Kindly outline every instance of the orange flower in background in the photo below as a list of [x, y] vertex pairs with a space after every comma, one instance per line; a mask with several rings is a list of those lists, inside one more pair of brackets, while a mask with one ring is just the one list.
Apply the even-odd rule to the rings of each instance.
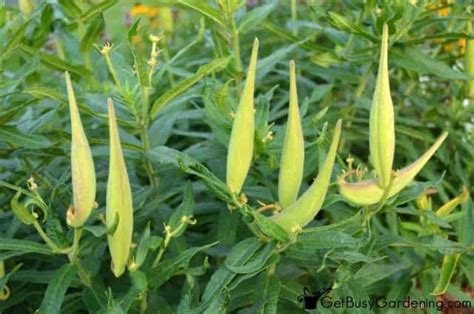
[[[166, 33], [169, 34], [173, 32], [174, 21], [173, 12], [172, 8], [168, 7], [164, 7], [160, 8], [156, 6], [149, 6], [139, 3], [135, 3], [130, 9], [128, 13], [129, 17], [133, 18], [138, 17], [145, 17], [144, 21], [150, 29], [160, 29]], [[142, 43], [142, 39], [141, 35], [135, 35], [132, 39], [133, 43], [138, 44]]]

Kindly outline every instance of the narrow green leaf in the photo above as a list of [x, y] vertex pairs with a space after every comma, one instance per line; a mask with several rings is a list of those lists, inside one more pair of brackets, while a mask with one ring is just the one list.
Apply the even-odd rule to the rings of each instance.
[[15, 127], [5, 126], [0, 127], [0, 139], [16, 147], [26, 148], [31, 149], [42, 149], [47, 148], [52, 146], [52, 144], [48, 138], [44, 136], [40, 135], [32, 134], [27, 134], [19, 132]]
[[39, 310], [38, 310], [40, 314], [52, 314], [59, 313], [62, 304], [67, 290], [73, 279], [76, 273], [75, 266], [69, 264], [65, 264], [56, 272], [55, 276], [50, 284], [49, 284]]
[[205, 250], [217, 244], [216, 242], [199, 247], [194, 247], [187, 250], [172, 258], [162, 261], [157, 267], [152, 269], [148, 271], [148, 281], [153, 288], [157, 288], [167, 281], [177, 273], [181, 271], [187, 267], [190, 261], [196, 254]]
[[433, 74], [444, 80], [468, 80], [471, 78], [468, 74], [455, 70], [447, 64], [441, 61], [437, 60], [415, 48], [409, 47], [402, 50], [395, 48], [391, 50], [391, 60], [398, 65], [410, 71], [414, 71], [420, 74]]
[[274, 10], [277, 5], [278, 1], [273, 1], [269, 3], [258, 7], [252, 10], [246, 14], [242, 16], [241, 20], [238, 23], [238, 29], [241, 34], [245, 34], [252, 30], [256, 27]]
[[246, 263], [241, 265], [228, 263], [226, 265], [228, 269], [236, 273], [245, 274], [256, 272], [262, 269], [265, 265], [267, 260], [275, 253], [275, 248], [276, 244], [275, 242], [271, 242], [265, 245], [261, 251], [257, 253]]
[[288, 243], [290, 240], [290, 234], [286, 230], [276, 223], [256, 211], [253, 216], [257, 225], [264, 233], [273, 238], [283, 243]]
[[106, 10], [115, 4], [118, 0], [105, 0], [97, 4], [92, 5], [90, 9], [83, 14], [80, 18], [83, 22], [88, 22], [88, 20], [92, 19]]
[[181, 81], [172, 88], [168, 90], [163, 94], [156, 100], [154, 102], [151, 108], [151, 112], [150, 113], [152, 118], [155, 118], [158, 114], [161, 108], [172, 100], [180, 95], [186, 91], [192, 86], [198, 82], [203, 78], [208, 75], [212, 73], [220, 71], [224, 69], [230, 61], [230, 57], [227, 57], [214, 60], [208, 64], [201, 66], [195, 74]]
[[5, 238], [0, 238], [0, 251], [6, 250], [9, 251], [17, 251], [25, 253], [35, 253], [47, 255], [53, 254], [50, 248], [46, 245], [40, 244], [35, 242], [24, 240]]
[[210, 19], [221, 26], [224, 26], [224, 20], [222, 15], [221, 12], [209, 6], [205, 1], [197, 0], [176, 0], [176, 4], [182, 7], [191, 9]]

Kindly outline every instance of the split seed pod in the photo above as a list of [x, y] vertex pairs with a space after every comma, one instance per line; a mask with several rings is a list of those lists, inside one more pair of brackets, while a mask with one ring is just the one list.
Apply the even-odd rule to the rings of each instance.
[[72, 179], [73, 195], [74, 203], [67, 212], [67, 224], [73, 227], [79, 227], [83, 225], [88, 218], [92, 210], [95, 206], [96, 186], [96, 178], [93, 159], [90, 147], [85, 133], [82, 124], [70, 77], [67, 71], [65, 75], [70, 112], [72, 141], [71, 142], [71, 157]]
[[370, 114], [370, 154], [373, 165], [378, 178], [378, 183], [381, 188], [385, 188], [389, 185], [390, 181], [393, 163], [395, 144], [394, 111], [390, 91], [388, 68], [388, 27], [384, 23], [383, 30], [379, 66], [376, 84]]
[[[338, 182], [341, 195], [346, 199], [358, 205], [372, 205], [378, 203], [382, 198], [384, 194], [384, 190], [378, 184], [376, 179], [368, 180], [352, 183], [345, 182], [344, 178], [342, 176]], [[414, 162], [408, 166], [396, 172], [393, 179], [390, 189], [387, 196], [389, 198], [395, 195], [407, 186], [421, 170], [444, 141], [449, 133], [444, 132], [426, 152]]]
[[231, 192], [239, 193], [243, 185], [251, 164], [253, 155], [255, 126], [254, 115], [254, 85], [257, 59], [259, 43], [258, 39], [255, 39], [252, 50], [251, 58], [247, 74], [246, 82], [234, 120], [229, 144], [227, 160], [227, 173], [226, 182]]
[[108, 240], [109, 248], [112, 259], [112, 271], [116, 277], [121, 276], [124, 272], [129, 258], [132, 240], [133, 224], [133, 208], [132, 195], [126, 166], [121, 147], [117, 124], [115, 115], [114, 106], [110, 97], [108, 100], [109, 122], [110, 146], [110, 151], [109, 174], [107, 186], [106, 209], [106, 215], [107, 227], [109, 230], [113, 229], [108, 236]]
[[304, 158], [304, 140], [298, 104], [295, 68], [295, 62], [290, 60], [290, 84], [289, 107], [288, 118], [281, 159], [280, 164], [278, 191], [280, 205], [285, 208], [294, 202], [297, 198], [303, 176]]
[[336, 125], [332, 141], [325, 160], [318, 176], [304, 194], [297, 200], [280, 213], [270, 217], [272, 221], [278, 224], [288, 232], [292, 232], [301, 229], [310, 222], [318, 213], [324, 201], [328, 189], [336, 155], [341, 132], [341, 120], [339, 120]]

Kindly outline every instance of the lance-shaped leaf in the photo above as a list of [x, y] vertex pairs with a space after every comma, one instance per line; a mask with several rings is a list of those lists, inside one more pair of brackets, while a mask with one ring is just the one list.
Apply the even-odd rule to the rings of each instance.
[[341, 120], [339, 120], [336, 125], [332, 141], [328, 153], [318, 176], [304, 194], [297, 200], [283, 211], [269, 218], [273, 221], [278, 224], [288, 232], [292, 232], [300, 229], [312, 221], [319, 211], [324, 201], [328, 189], [336, 155], [341, 132]]
[[278, 186], [279, 203], [284, 209], [296, 200], [300, 188], [303, 175], [304, 159], [304, 140], [298, 104], [295, 69], [295, 61], [290, 61], [290, 89], [288, 118], [281, 159]]
[[[358, 205], [370, 205], [378, 203], [384, 195], [384, 190], [378, 184], [376, 179], [368, 180], [352, 183], [346, 182], [343, 175], [339, 180], [339, 187], [341, 195], [346, 199]], [[414, 162], [408, 166], [396, 172], [393, 179], [390, 189], [387, 195], [389, 198], [395, 195], [412, 182], [415, 177], [421, 170], [444, 141], [449, 133], [444, 132], [426, 152]]]
[[373, 165], [378, 178], [378, 183], [383, 189], [389, 185], [393, 163], [395, 144], [394, 111], [390, 91], [388, 68], [388, 28], [386, 23], [383, 28], [379, 66], [376, 84], [370, 114], [370, 120], [369, 124], [370, 132], [370, 154]]
[[250, 167], [253, 155], [255, 126], [254, 111], [254, 85], [256, 69], [259, 41], [255, 39], [253, 47], [245, 85], [235, 117], [233, 124], [228, 150], [227, 163], [227, 173], [226, 182], [231, 192], [239, 193], [242, 187]]
[[71, 141], [71, 157], [72, 179], [73, 194], [74, 204], [69, 209], [67, 213], [67, 222], [70, 226], [77, 227], [82, 226], [89, 216], [95, 204], [96, 188], [96, 178], [93, 159], [90, 147], [85, 133], [82, 124], [70, 77], [67, 71], [65, 77], [70, 111], [72, 140]]
[[133, 225], [133, 208], [132, 195], [126, 166], [121, 147], [113, 103], [111, 99], [108, 99], [109, 121], [110, 147], [110, 151], [109, 174], [107, 186], [106, 209], [107, 228], [112, 228], [118, 216], [118, 223], [113, 233], [108, 235], [108, 240], [109, 248], [112, 259], [112, 271], [117, 278], [124, 273], [129, 258], [132, 239]]

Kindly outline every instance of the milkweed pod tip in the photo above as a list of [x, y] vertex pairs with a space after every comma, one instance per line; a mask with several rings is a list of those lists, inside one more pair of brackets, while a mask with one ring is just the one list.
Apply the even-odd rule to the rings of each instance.
[[304, 160], [304, 138], [299, 109], [297, 91], [295, 69], [295, 62], [292, 60], [289, 65], [290, 69], [290, 91], [288, 117], [280, 164], [279, 178], [278, 183], [278, 190], [279, 202], [283, 209], [284, 209], [296, 200], [301, 184], [303, 176]]
[[73, 195], [73, 205], [68, 209], [66, 219], [68, 225], [75, 227], [79, 227], [83, 225], [88, 218], [95, 204], [96, 188], [96, 178], [93, 159], [90, 147], [82, 124], [69, 73], [65, 71], [65, 78], [70, 112], [71, 126], [71, 168]]
[[129, 258], [132, 240], [133, 226], [133, 203], [131, 189], [125, 162], [121, 147], [118, 129], [116, 121], [114, 108], [112, 100], [108, 98], [109, 124], [110, 148], [109, 174], [107, 186], [106, 209], [106, 220], [108, 229], [115, 227], [114, 233], [108, 235], [109, 250], [111, 255], [112, 261], [111, 265], [112, 271], [117, 278], [124, 273]]
[[255, 121], [254, 112], [254, 85], [259, 44], [258, 39], [255, 39], [253, 47], [245, 84], [240, 100], [233, 124], [229, 143], [227, 159], [226, 182], [230, 191], [234, 193], [239, 193], [243, 185], [252, 161], [254, 146]]

